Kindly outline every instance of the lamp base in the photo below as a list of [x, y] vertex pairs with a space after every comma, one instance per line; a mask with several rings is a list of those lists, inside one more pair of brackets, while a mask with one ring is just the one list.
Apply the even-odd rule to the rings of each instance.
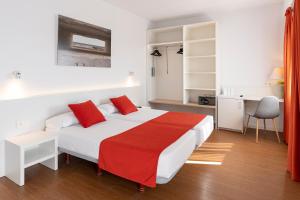
[[284, 98], [284, 85], [280, 84], [275, 84], [277, 85], [272, 85], [271, 87], [273, 94], [277, 97], [281, 99]]

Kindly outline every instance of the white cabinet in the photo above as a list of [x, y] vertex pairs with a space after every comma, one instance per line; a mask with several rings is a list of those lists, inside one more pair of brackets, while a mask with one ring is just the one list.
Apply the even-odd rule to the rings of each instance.
[[42, 131], [37, 131], [39, 132], [35, 132], [18, 136], [12, 138], [6, 139], [5, 147], [6, 157], [6, 176], [20, 186], [24, 186], [24, 177], [25, 169], [36, 164], [40, 163], [49, 168], [57, 171], [58, 166], [58, 162], [57, 157], [58, 154], [57, 139], [55, 135], [52, 135]]
[[244, 100], [239, 98], [231, 97], [219, 96], [218, 99], [218, 128], [223, 128], [232, 130], [236, 130], [242, 132], [243, 132], [244, 111]]

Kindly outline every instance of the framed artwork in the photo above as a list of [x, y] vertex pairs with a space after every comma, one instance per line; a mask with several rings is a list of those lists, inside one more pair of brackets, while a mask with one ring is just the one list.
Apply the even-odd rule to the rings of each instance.
[[90, 67], [111, 67], [111, 30], [101, 27], [70, 18], [60, 15], [58, 18], [58, 34], [57, 57], [57, 64], [63, 66]]

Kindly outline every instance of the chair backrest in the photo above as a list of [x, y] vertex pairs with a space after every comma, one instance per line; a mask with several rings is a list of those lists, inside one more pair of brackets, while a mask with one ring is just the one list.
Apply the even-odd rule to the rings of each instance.
[[263, 98], [262, 98], [259, 103], [255, 113], [254, 116], [254, 117], [264, 119], [272, 119], [278, 117], [280, 114], [279, 99], [276, 97], [272, 96], [268, 96]]

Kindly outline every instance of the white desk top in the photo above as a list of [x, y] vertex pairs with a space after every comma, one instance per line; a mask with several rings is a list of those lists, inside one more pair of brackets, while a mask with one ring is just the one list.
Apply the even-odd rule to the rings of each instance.
[[[259, 101], [264, 97], [262, 96], [252, 96], [244, 95], [243, 97], [237, 96], [229, 96], [219, 95], [218, 98], [226, 98], [235, 99], [239, 99], [247, 101]], [[279, 102], [283, 103], [284, 101], [284, 99], [279, 99]]]
[[39, 144], [52, 140], [56, 137], [56, 135], [47, 133], [43, 131], [42, 131], [31, 132], [33, 133], [24, 134], [20, 135], [6, 139], [6, 141], [7, 141], [14, 144], [24, 148]]

